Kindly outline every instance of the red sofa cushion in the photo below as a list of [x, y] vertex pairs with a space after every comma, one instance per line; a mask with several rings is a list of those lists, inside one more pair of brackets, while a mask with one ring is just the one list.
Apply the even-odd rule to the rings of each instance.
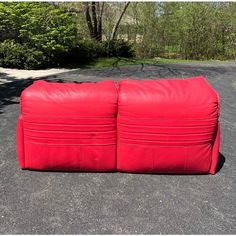
[[116, 170], [116, 127], [117, 105], [117, 89], [114, 81], [107, 80], [95, 83], [83, 83], [79, 84], [73, 83], [51, 83], [43, 81], [37, 81], [24, 90], [20, 98], [21, 112], [22, 114], [18, 121], [17, 134], [17, 148], [19, 161], [22, 168], [41, 170], [68, 170], [91, 171], [111, 171]]
[[123, 80], [119, 81], [119, 86], [118, 105], [119, 109], [118, 120], [118, 154], [117, 167], [119, 171], [132, 172], [173, 173], [210, 173], [214, 174], [218, 158], [219, 148], [219, 127], [218, 123], [219, 109], [219, 97], [203, 77], [197, 77], [186, 79], [141, 80]]

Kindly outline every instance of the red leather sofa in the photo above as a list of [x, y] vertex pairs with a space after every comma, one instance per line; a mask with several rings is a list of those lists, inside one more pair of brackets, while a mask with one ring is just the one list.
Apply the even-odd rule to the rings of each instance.
[[119, 109], [118, 122], [118, 156], [117, 167], [119, 171], [136, 172], [187, 173], [215, 173], [219, 150], [219, 126], [218, 122], [219, 110], [219, 98], [217, 94], [209, 85], [205, 79], [201, 77], [182, 80], [178, 79], [168, 80], [129, 80], [119, 81], [119, 96], [118, 105]]
[[24, 90], [20, 98], [21, 115], [18, 121], [17, 132], [17, 147], [18, 157], [21, 168], [41, 170], [64, 170], [97, 171], [112, 171], [116, 170], [116, 143], [117, 131], [116, 127], [117, 105], [117, 91], [115, 81], [104, 81], [96, 83], [83, 83], [79, 84], [73, 83], [50, 83], [43, 81], [37, 81]]
[[20, 98], [21, 115], [18, 120], [17, 129], [17, 153], [21, 169], [83, 171], [116, 171], [140, 173], [166, 173], [183, 174], [206, 173], [214, 174], [217, 166], [220, 140], [219, 109], [219, 96], [202, 76], [185, 79], [141, 80], [126, 79], [119, 81], [117, 87], [114, 81], [108, 80], [95, 83], [51, 83], [43, 81], [37, 81], [24, 90]]

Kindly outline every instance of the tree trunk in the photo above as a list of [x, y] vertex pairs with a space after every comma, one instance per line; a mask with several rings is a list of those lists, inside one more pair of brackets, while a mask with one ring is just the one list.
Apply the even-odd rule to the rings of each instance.
[[[104, 8], [104, 2], [102, 2], [101, 9], [99, 3], [100, 2], [83, 2], [84, 7], [84, 11], [85, 17], [89, 32], [91, 38], [97, 41], [102, 41], [102, 19]], [[130, 3], [131, 2], [127, 2], [124, 7], [118, 19], [113, 28], [110, 38], [111, 41], [115, 39], [119, 26], [123, 16], [125, 13]], [[71, 12], [81, 13], [81, 10], [71, 7], [67, 9], [67, 10]], [[58, 7], [62, 5], [61, 3], [54, 2], [48, 3], [50, 4]]]
[[90, 36], [92, 38], [94, 38], [94, 32], [91, 18], [90, 14], [90, 10], [89, 3], [87, 2], [84, 3], [85, 9], [85, 16], [87, 25], [89, 30]]
[[121, 13], [121, 14], [113, 28], [110, 38], [110, 41], [113, 41], [116, 37], [116, 36], [118, 29], [119, 26], [123, 16], [125, 13], [130, 3], [131, 2], [127, 2], [125, 5], [125, 6], [122, 12]]
[[98, 38], [97, 39], [98, 41], [102, 41], [102, 18], [104, 7], [104, 3], [103, 1], [101, 8], [98, 19], [98, 23], [97, 32]]
[[97, 40], [97, 35], [98, 37], [97, 32], [98, 34], [97, 28], [98, 24], [97, 20], [96, 7], [96, 2], [92, 2], [91, 10], [92, 14], [93, 24], [93, 34], [95, 39]]
[[90, 3], [86, 2], [84, 3], [85, 7], [85, 16], [87, 25], [89, 30], [90, 36], [93, 39], [100, 42], [102, 39], [102, 18], [104, 7], [104, 2], [103, 2], [100, 10], [99, 2], [92, 2], [90, 8]]

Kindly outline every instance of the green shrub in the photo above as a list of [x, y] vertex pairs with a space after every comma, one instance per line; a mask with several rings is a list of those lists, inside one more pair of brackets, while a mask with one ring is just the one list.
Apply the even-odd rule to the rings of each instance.
[[134, 55], [133, 49], [132, 49], [131, 45], [123, 41], [106, 42], [102, 42], [102, 43], [92, 40], [79, 40], [81, 41], [77, 41], [77, 43], [75, 47], [69, 49], [69, 50], [65, 51], [58, 55], [58, 61], [60, 61], [60, 65], [73, 65], [84, 64], [92, 61], [97, 58], [102, 57], [133, 57]]
[[23, 65], [23, 61], [22, 59], [25, 55], [24, 51], [24, 47], [21, 45], [16, 43], [12, 40], [7, 40], [0, 44], [0, 66], [6, 67], [10, 67], [11, 68], [16, 66], [14, 65], [18, 65], [17, 68], [21, 68]]
[[50, 67], [51, 63], [49, 60], [50, 59], [46, 57], [43, 52], [38, 50], [34, 49], [27, 48], [27, 55], [25, 59], [24, 65], [24, 69], [38, 69], [48, 67]]
[[84, 59], [86, 61], [92, 60], [99, 57], [100, 56], [104, 54], [104, 52], [102, 44], [96, 41], [92, 40], [85, 40], [83, 41], [79, 41], [77, 45], [77, 47], [79, 50], [81, 54], [81, 55]]
[[59, 55], [76, 46], [76, 41], [78, 37], [77, 33], [78, 29], [75, 14], [66, 11], [62, 8], [53, 6], [47, 3], [32, 3], [23, 2], [19, 3], [0, 3], [0, 28], [1, 32], [0, 37], [0, 65], [2, 66], [16, 68], [32, 69], [45, 67], [60, 66], [60, 60]]
[[0, 44], [0, 66], [5, 67], [11, 68], [26, 69], [34, 69], [54, 67], [65, 66], [76, 66], [76, 65], [88, 63], [99, 57], [131, 57], [134, 55], [131, 46], [127, 44], [122, 42], [118, 42], [110, 43], [107, 49], [108, 42], [99, 43], [93, 40], [83, 40], [77, 41], [76, 46], [70, 48], [56, 47], [47, 48], [47, 50], [34, 48], [30, 47], [27, 43], [22, 44], [18, 43], [13, 40], [6, 40]]
[[0, 66], [5, 67], [11, 68], [26, 69], [35, 69], [44, 67], [46, 64], [46, 58], [41, 51], [34, 49], [30, 48], [25, 44], [21, 44], [17, 43], [13, 40], [5, 40], [4, 42], [0, 43]]
[[74, 65], [82, 64], [90, 62], [99, 57], [132, 57], [134, 53], [132, 46], [126, 42], [120, 40], [109, 42], [98, 42], [94, 40], [82, 40], [78, 34], [78, 25], [76, 15], [67, 11], [62, 7], [56, 7], [46, 3], [32, 3], [22, 2], [20, 3], [0, 3], [0, 66], [12, 68], [27, 69], [34, 69]]
[[76, 46], [73, 47], [59, 54], [58, 55], [58, 61], [60, 61], [60, 64], [64, 65], [68, 65], [68, 64], [72, 65], [81, 64], [87, 63], [103, 55], [104, 55], [104, 51], [102, 44], [93, 40], [80, 40], [79, 42], [78, 40]]
[[115, 40], [113, 41], [107, 41], [103, 43], [104, 50], [105, 56], [112, 57], [134, 57], [135, 54], [133, 49], [132, 45], [127, 42], [126, 42], [122, 40]]
[[97, 58], [102, 54], [103, 54], [103, 49], [102, 44], [93, 40], [82, 40], [78, 41], [76, 46], [70, 49], [67, 53], [68, 56], [72, 62], [79, 63], [84, 63], [88, 62]]

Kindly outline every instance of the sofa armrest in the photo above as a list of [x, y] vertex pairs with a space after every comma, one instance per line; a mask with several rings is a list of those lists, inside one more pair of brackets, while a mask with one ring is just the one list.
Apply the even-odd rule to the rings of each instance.
[[218, 126], [216, 135], [212, 151], [212, 158], [211, 167], [209, 172], [211, 173], [209, 174], [215, 174], [218, 162], [219, 155], [220, 141], [220, 124], [218, 121]]
[[25, 163], [24, 150], [24, 143], [23, 126], [23, 122], [22, 115], [20, 115], [18, 119], [17, 125], [16, 140], [16, 147], [18, 159], [19, 164], [22, 169], [26, 168], [25, 167]]

